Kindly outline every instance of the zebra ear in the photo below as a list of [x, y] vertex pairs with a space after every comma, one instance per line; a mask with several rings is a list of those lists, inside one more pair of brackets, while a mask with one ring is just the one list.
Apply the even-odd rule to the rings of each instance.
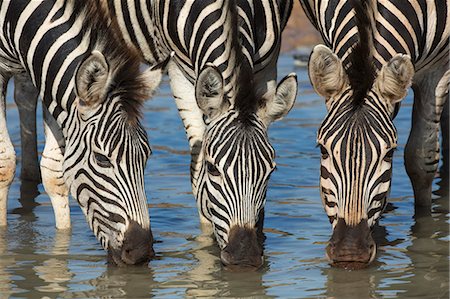
[[287, 76], [283, 78], [276, 88], [276, 92], [274, 97], [266, 102], [265, 106], [258, 110], [258, 115], [266, 126], [267, 127], [270, 123], [280, 119], [286, 115], [292, 108], [294, 104], [298, 90], [297, 77], [295, 73], [292, 73]]
[[218, 116], [228, 108], [228, 103], [224, 99], [224, 84], [222, 75], [216, 67], [212, 65], [207, 65], [200, 73], [197, 79], [195, 89], [195, 93], [197, 104], [202, 111], [204, 115], [210, 119], [214, 119]]
[[75, 87], [76, 93], [79, 99], [79, 105], [82, 107], [91, 107], [102, 102], [106, 97], [108, 88], [109, 66], [103, 54], [98, 51], [93, 51], [90, 56], [85, 59], [78, 68], [75, 78]]
[[326, 98], [327, 106], [329, 105], [328, 100], [338, 94], [344, 89], [345, 85], [348, 81], [348, 79], [341, 61], [336, 54], [333, 53], [331, 49], [323, 45], [317, 45], [311, 53], [308, 66], [309, 76], [311, 83], [318, 94]]
[[413, 77], [415, 73], [413, 65], [409, 56], [402, 54], [396, 54], [388, 63], [383, 66], [379, 73], [375, 82], [375, 85], [381, 94], [383, 98], [390, 102], [392, 105], [401, 101], [406, 96], [408, 88], [411, 86]]

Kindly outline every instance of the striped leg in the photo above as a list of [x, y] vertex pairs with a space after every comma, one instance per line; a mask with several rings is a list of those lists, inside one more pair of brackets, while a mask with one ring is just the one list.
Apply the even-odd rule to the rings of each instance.
[[14, 149], [8, 133], [6, 121], [6, 91], [9, 78], [0, 74], [0, 226], [6, 226], [7, 222], [7, 201], [9, 188], [13, 180], [15, 173], [16, 161], [16, 157]]
[[[447, 100], [444, 106], [443, 112], [441, 116], [441, 121], [442, 143], [442, 159], [443, 163], [440, 172], [442, 179], [446, 181], [447, 187], [448, 185], [449, 173], [450, 169], [449, 162], [449, 158], [450, 153], [449, 148], [449, 139], [450, 135], [449, 128], [450, 130], [449, 119], [449, 113], [450, 115], [449, 107], [450, 101], [448, 100], [449, 94], [447, 94], [446, 97]], [[448, 187], [447, 190], [448, 192]]]
[[[187, 80], [177, 65], [172, 61], [171, 61], [168, 68], [171, 86], [178, 110], [186, 131], [189, 143], [191, 155], [191, 179], [193, 194], [197, 194], [197, 182], [199, 175], [202, 160], [201, 153], [202, 141], [205, 129], [205, 124], [203, 120], [203, 114], [197, 105], [194, 88], [193, 84]], [[203, 223], [207, 223], [210, 221], [203, 217], [200, 212], [200, 221]]]
[[31, 79], [28, 74], [25, 73], [19, 74], [14, 77], [14, 98], [18, 108], [21, 127], [21, 180], [41, 182], [40, 171], [38, 161], [36, 123], [36, 111], [38, 95], [38, 92], [32, 83]]
[[443, 161], [441, 171], [441, 177], [443, 180], [447, 180], [447, 185], [448, 187], [449, 164], [449, 101], [449, 96], [450, 74], [450, 70], [447, 71], [439, 82], [436, 91], [436, 102], [442, 104], [438, 109], [442, 109], [441, 120], [442, 146], [442, 159]]
[[[407, 172], [411, 180], [414, 191], [416, 206], [431, 206], [431, 187], [438, 165], [440, 156], [439, 149], [439, 124], [443, 107], [446, 99], [445, 93], [437, 94], [438, 90], [436, 88], [442, 77], [443, 81], [448, 72], [443, 78], [441, 69], [436, 69], [434, 74], [427, 74], [418, 78], [413, 85], [414, 95], [414, 101], [412, 121], [412, 127], [405, 150], [405, 164]], [[435, 101], [429, 100], [435, 98]], [[444, 68], [447, 65], [443, 64]]]
[[64, 181], [63, 172], [63, 155], [62, 150], [64, 142], [64, 139], [58, 125], [45, 107], [44, 110], [44, 129], [46, 141], [40, 164], [42, 176], [42, 181], [45, 189], [51, 200], [55, 216], [56, 229], [66, 229], [71, 227], [70, 218], [70, 214], [68, 198], [69, 191]]

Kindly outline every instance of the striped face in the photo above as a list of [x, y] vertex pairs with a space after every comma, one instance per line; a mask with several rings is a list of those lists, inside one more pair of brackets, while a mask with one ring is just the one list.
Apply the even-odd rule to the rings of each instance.
[[296, 75], [288, 75], [278, 85], [272, 98], [256, 100], [251, 85], [253, 73], [248, 71], [240, 74], [244, 79], [238, 80], [238, 84], [251, 83], [247, 86], [240, 86], [235, 101], [235, 105], [231, 105], [224, 91], [224, 80], [218, 69], [211, 65], [204, 68], [198, 76], [196, 84], [196, 100], [205, 117], [206, 127], [199, 158], [201, 165], [197, 180], [198, 186], [195, 193], [201, 220], [212, 223], [217, 242], [221, 250], [221, 262], [228, 267], [239, 266], [260, 267], [263, 262], [263, 223], [266, 192], [270, 174], [275, 169], [274, 151], [268, 140], [267, 129], [270, 123], [283, 117], [292, 108], [297, 92]]
[[104, 248], [108, 250], [110, 262], [116, 264], [141, 264], [148, 261], [153, 254], [151, 233], [147, 202], [144, 186], [144, 173], [147, 160], [151, 153], [146, 133], [138, 118], [141, 101], [149, 96], [145, 91], [152, 91], [159, 84], [162, 70], [152, 68], [141, 74], [138, 70], [139, 64], [128, 63], [125, 74], [122, 68], [112, 68], [114, 61], [107, 62], [106, 58], [99, 51], [93, 51], [91, 55], [82, 62], [75, 75], [76, 97], [66, 121], [66, 134], [63, 168], [64, 178], [72, 196], [77, 200], [92, 230]]
[[[355, 226], [365, 219], [370, 227], [375, 224], [385, 206], [385, 200], [390, 187], [391, 178], [392, 158], [397, 142], [397, 134], [392, 120], [394, 116], [394, 106], [405, 96], [414, 74], [414, 69], [408, 56], [400, 54], [395, 56], [368, 82], [358, 81], [348, 75], [339, 58], [327, 47], [320, 45], [314, 48], [309, 64], [309, 76], [316, 91], [326, 99], [328, 114], [319, 128], [318, 141], [321, 151], [321, 193], [325, 209], [334, 227], [341, 217], [348, 226]], [[356, 83], [350, 84], [352, 82], [361, 82], [367, 86], [362, 91]], [[353, 76], [363, 76], [368, 74], [359, 74], [352, 71]], [[354, 59], [355, 68], [359, 67]], [[363, 61], [359, 63], [371, 63]]]
[[390, 188], [392, 172], [392, 157], [397, 144], [397, 134], [393, 122], [395, 104], [405, 96], [414, 74], [414, 69], [409, 57], [401, 54], [396, 55], [377, 73], [371, 67], [370, 51], [359, 45], [354, 48], [350, 67], [344, 69], [341, 60], [327, 47], [320, 45], [314, 48], [309, 64], [309, 76], [316, 91], [326, 99], [328, 114], [319, 128], [318, 137], [318, 144], [321, 150], [320, 187], [324, 206], [333, 228], [333, 233], [326, 251], [331, 264], [348, 268], [366, 267], [376, 256], [376, 247], [369, 230], [378, 220], [386, 204], [386, 198]]
[[318, 142], [321, 152], [320, 185], [323, 204], [331, 223], [335, 226], [339, 218], [344, 219], [347, 225], [356, 226], [365, 218], [370, 226], [375, 224], [386, 204], [386, 197], [389, 191], [391, 179], [393, 153], [396, 147], [397, 133], [390, 116], [390, 112], [375, 93], [369, 92], [362, 106], [355, 107], [352, 102], [352, 91], [348, 88], [341, 96], [340, 100], [334, 100], [325, 119], [319, 129], [318, 136]]
[[199, 208], [204, 217], [211, 220], [216, 238], [221, 249], [224, 249], [228, 242], [228, 235], [232, 226], [255, 228], [264, 207], [267, 187], [270, 175], [275, 168], [274, 151], [268, 140], [265, 127], [255, 114], [251, 115], [251, 120], [244, 124], [239, 119], [239, 113], [235, 110], [231, 110], [215, 120], [210, 125], [205, 135], [202, 152], [204, 157], [199, 179], [199, 186], [197, 198], [201, 201]]
[[78, 118], [80, 125], [70, 133], [66, 145], [64, 164], [64, 175], [72, 195], [76, 198], [88, 221], [89, 225], [105, 249], [116, 248], [121, 248], [127, 231], [131, 222], [135, 222], [149, 232], [150, 227], [147, 203], [144, 187], [144, 171], [147, 160], [151, 152], [145, 131], [140, 124], [130, 125], [124, 111], [119, 98], [110, 99], [88, 113], [77, 113], [73, 117]]

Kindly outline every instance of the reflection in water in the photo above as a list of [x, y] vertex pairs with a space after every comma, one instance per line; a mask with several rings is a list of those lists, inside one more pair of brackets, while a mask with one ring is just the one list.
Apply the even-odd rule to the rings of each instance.
[[59, 295], [65, 298], [147, 298], [151, 297], [153, 290], [158, 284], [153, 279], [153, 271], [146, 267], [132, 267], [126, 268], [108, 267], [107, 270], [97, 277], [87, 280], [78, 281], [77, 283], [85, 286], [80, 289], [89, 289], [85, 291], [77, 291], [65, 292]]
[[[44, 239], [41, 234], [36, 228], [36, 218], [33, 211], [30, 212], [22, 211], [17, 222], [8, 223], [8, 232], [5, 239], [8, 241], [9, 250], [14, 258], [13, 262], [6, 265], [5, 270], [14, 274], [12, 275], [9, 283], [10, 287], [17, 292], [18, 291], [23, 296], [28, 296], [28, 294], [34, 294], [34, 288], [41, 283], [39, 278], [34, 271], [33, 268], [36, 262], [42, 261], [43, 256], [35, 253], [40, 252], [40, 244]], [[33, 255], [32, 262], [30, 262], [30, 256]]]
[[191, 286], [187, 288], [186, 293], [187, 296], [200, 297], [217, 297], [220, 290], [217, 286], [218, 281], [215, 279], [220, 268], [220, 251], [215, 243], [212, 233], [214, 233], [210, 224], [201, 224], [201, 234], [195, 238], [195, 246], [192, 250], [192, 254], [195, 261], [192, 269], [187, 274], [187, 280], [194, 282]]
[[253, 297], [258, 298], [266, 295], [266, 289], [263, 284], [262, 276], [265, 271], [264, 267], [256, 271], [238, 271], [240, 270], [231, 271], [223, 267], [220, 260], [220, 251], [212, 235], [212, 230], [210, 226], [202, 225], [202, 234], [196, 238], [197, 247], [193, 249], [192, 253], [194, 257], [195, 261], [193, 268], [187, 274], [190, 281], [194, 282], [195, 287], [186, 289], [186, 296], [214, 298], [222, 297]]
[[35, 288], [39, 291], [45, 293], [59, 293], [67, 290], [67, 284], [74, 275], [74, 274], [69, 271], [68, 264], [68, 256], [72, 232], [69, 228], [68, 230], [57, 230], [54, 239], [54, 244], [48, 259], [44, 260], [41, 264], [35, 266], [33, 270], [34, 270], [39, 278], [45, 283]]
[[[446, 192], [441, 190], [441, 194], [447, 194], [447, 196], [440, 197], [434, 200], [433, 211], [416, 209], [414, 219], [415, 221], [411, 228], [411, 244], [406, 247], [408, 255], [411, 261], [410, 267], [408, 273], [404, 276], [403, 280], [407, 280], [410, 286], [404, 293], [405, 298], [449, 298], [449, 244], [448, 239], [449, 235], [448, 212], [449, 201], [448, 194], [448, 189]], [[430, 289], [430, 285], [434, 286]]]
[[377, 295], [378, 286], [379, 282], [371, 269], [366, 269], [354, 271], [331, 267], [323, 270], [323, 274], [327, 276], [326, 288], [326, 292], [325, 294], [326, 298], [379, 298]]
[[229, 271], [222, 266], [220, 259], [220, 251], [212, 234], [212, 230], [210, 225], [202, 225], [200, 234], [191, 241], [191, 249], [187, 251], [172, 253], [171, 256], [176, 256], [179, 263], [171, 265], [170, 268], [165, 269], [164, 273], [177, 273], [172, 277], [166, 278], [164, 282], [158, 286], [158, 291], [154, 294], [158, 297], [165, 295], [170, 298], [174, 296], [179, 297], [195, 298], [252, 297], [258, 298], [267, 297], [266, 292], [266, 288], [263, 284], [263, 275], [266, 271], [264, 268], [257, 271], [245, 272], [246, 271], [239, 272]]
[[[33, 224], [36, 219], [34, 212], [34, 208], [38, 205], [34, 199], [39, 195], [37, 182], [28, 181], [22, 180], [20, 186], [20, 196], [19, 201], [23, 206], [12, 211], [19, 216], [18, 223], [11, 224], [6, 227], [0, 227], [0, 298], [7, 298], [14, 293], [13, 290], [21, 289], [21, 279], [17, 279], [13, 280], [10, 272], [13, 272], [15, 276], [19, 274], [27, 275], [28, 270], [24, 270], [20, 267], [15, 271], [10, 271], [20, 264], [22, 255], [33, 254], [35, 251], [35, 245], [38, 239]], [[23, 290], [27, 290], [27, 286], [23, 286]], [[9, 236], [18, 236], [18, 238], [12, 238]], [[24, 280], [27, 280], [26, 275]]]
[[12, 211], [14, 214], [18, 214], [23, 221], [29, 221], [31, 222], [36, 221], [36, 216], [34, 212], [34, 208], [39, 205], [36, 201], [36, 197], [41, 193], [38, 191], [38, 187], [39, 183], [35, 181], [21, 180], [20, 189], [20, 197], [18, 200], [22, 207], [16, 208]]
[[10, 298], [9, 297], [13, 292], [11, 286], [11, 276], [8, 270], [8, 267], [15, 264], [14, 256], [11, 255], [8, 249], [7, 234], [7, 228], [3, 227], [0, 227], [0, 286], [0, 299], [6, 298]]

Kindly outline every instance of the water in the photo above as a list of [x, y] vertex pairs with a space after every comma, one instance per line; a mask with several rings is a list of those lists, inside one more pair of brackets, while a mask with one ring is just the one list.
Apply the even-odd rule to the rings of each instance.
[[[312, 90], [305, 69], [294, 69], [291, 57], [282, 55], [279, 66], [280, 76], [294, 71], [298, 74], [300, 91], [295, 107], [285, 119], [272, 125], [269, 134], [276, 151], [278, 169], [272, 176], [267, 197], [265, 225], [265, 265], [260, 271], [240, 273], [224, 270], [220, 264], [218, 248], [211, 237], [200, 228], [194, 199], [190, 192], [188, 143], [166, 80], [155, 97], [145, 105], [144, 124], [149, 134], [153, 152], [146, 171], [146, 184], [153, 232], [157, 242], [154, 247], [158, 257], [146, 267], [122, 269], [107, 267], [105, 253], [89, 229], [82, 213], [75, 202], [71, 201], [72, 230], [68, 232], [56, 231], [51, 203], [40, 184], [37, 191], [34, 186], [24, 185], [16, 178], [10, 191], [8, 207], [8, 229], [0, 229], [0, 298], [43, 298], [126, 297], [133, 298], [154, 296], [160, 298], [189, 297], [244, 297], [321, 298], [449, 298], [449, 223], [448, 198], [435, 194], [432, 213], [414, 217], [412, 190], [403, 166], [403, 151], [410, 125], [411, 99], [409, 95], [396, 119], [399, 136], [399, 150], [395, 153], [393, 183], [390, 200], [394, 209], [384, 214], [376, 239], [380, 245], [376, 261], [368, 269], [353, 271], [331, 268], [325, 259], [324, 249], [331, 233], [330, 225], [321, 204], [318, 187], [320, 151], [315, 146], [316, 130], [325, 113], [325, 104]], [[20, 158], [18, 114], [11, 97], [13, 88], [11, 83], [8, 95], [8, 123], [13, 142]], [[43, 150], [43, 136], [40, 128], [39, 149]], [[440, 189], [436, 178], [433, 190]]]

